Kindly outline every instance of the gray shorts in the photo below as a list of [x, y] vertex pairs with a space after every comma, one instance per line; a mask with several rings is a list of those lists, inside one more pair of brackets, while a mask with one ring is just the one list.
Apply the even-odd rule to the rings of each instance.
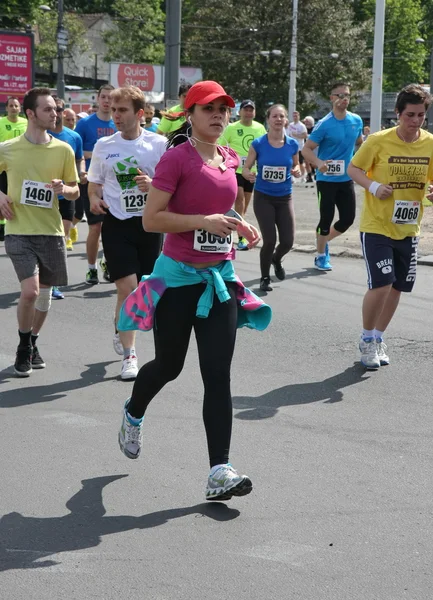
[[12, 262], [17, 275], [20, 282], [35, 275], [39, 275], [39, 282], [44, 285], [49, 286], [62, 286], [67, 285], [68, 281], [67, 266], [67, 257], [64, 236], [35, 235], [5, 235], [5, 249]]

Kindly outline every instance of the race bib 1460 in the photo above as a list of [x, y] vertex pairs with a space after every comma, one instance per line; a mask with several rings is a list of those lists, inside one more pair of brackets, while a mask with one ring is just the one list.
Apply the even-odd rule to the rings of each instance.
[[52, 189], [52, 184], [29, 180], [24, 180], [23, 183], [21, 193], [20, 203], [29, 206], [45, 208], [52, 208], [55, 195]]

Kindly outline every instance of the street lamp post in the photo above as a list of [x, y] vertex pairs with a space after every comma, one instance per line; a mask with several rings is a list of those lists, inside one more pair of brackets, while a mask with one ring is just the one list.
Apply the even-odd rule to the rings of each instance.
[[[429, 77], [430, 94], [433, 94], [433, 40], [432, 45], [430, 51], [430, 79]], [[428, 126], [428, 131], [433, 134], [433, 107], [431, 104], [427, 112]], [[425, 42], [424, 38], [419, 37], [414, 41], [418, 44], [424, 44]]]
[[374, 38], [373, 61], [372, 86], [371, 99], [370, 128], [372, 133], [376, 132], [381, 130], [382, 110], [382, 89], [383, 67], [384, 34], [385, 20], [385, 0], [376, 0], [375, 25]]
[[296, 109], [296, 87], [297, 65], [297, 29], [298, 7], [298, 0], [293, 0], [292, 11], [292, 38], [291, 45], [290, 68], [289, 90], [288, 101], [288, 113], [291, 117]]
[[57, 39], [56, 37], [57, 45], [57, 93], [58, 97], [63, 99], [65, 96], [65, 88], [64, 65], [64, 52], [66, 51], [68, 42], [68, 35], [66, 30], [63, 25], [64, 10], [63, 5], [63, 0], [58, 0], [58, 16]]
[[[56, 35], [57, 55], [57, 81], [56, 85], [58, 97], [64, 99], [65, 93], [64, 60], [64, 54], [67, 49], [68, 41], [68, 33], [63, 24], [64, 12], [64, 7], [63, 0], [58, 0], [58, 22]], [[50, 12], [51, 8], [46, 5], [40, 5], [39, 8], [45, 12]]]

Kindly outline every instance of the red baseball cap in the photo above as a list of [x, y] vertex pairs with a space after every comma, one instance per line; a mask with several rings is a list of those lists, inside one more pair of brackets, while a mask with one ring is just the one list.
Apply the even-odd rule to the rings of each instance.
[[202, 105], [207, 104], [218, 98], [223, 99], [229, 107], [234, 108], [235, 106], [235, 102], [231, 96], [227, 95], [223, 87], [215, 81], [208, 80], [198, 82], [193, 85], [192, 86], [187, 93], [184, 105], [186, 109], [191, 108], [194, 104], [198, 104]]

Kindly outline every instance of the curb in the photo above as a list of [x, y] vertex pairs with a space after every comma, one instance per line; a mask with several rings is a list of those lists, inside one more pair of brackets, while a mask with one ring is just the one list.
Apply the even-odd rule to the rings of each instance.
[[[350, 258], [363, 259], [363, 255], [361, 250], [359, 250], [342, 246], [334, 246], [330, 252], [331, 256], [345, 257]], [[294, 244], [292, 251], [311, 254], [316, 252], [316, 247], [312, 245], [304, 245]], [[418, 258], [417, 264], [427, 266], [433, 266], [433, 255], [426, 255]]]

